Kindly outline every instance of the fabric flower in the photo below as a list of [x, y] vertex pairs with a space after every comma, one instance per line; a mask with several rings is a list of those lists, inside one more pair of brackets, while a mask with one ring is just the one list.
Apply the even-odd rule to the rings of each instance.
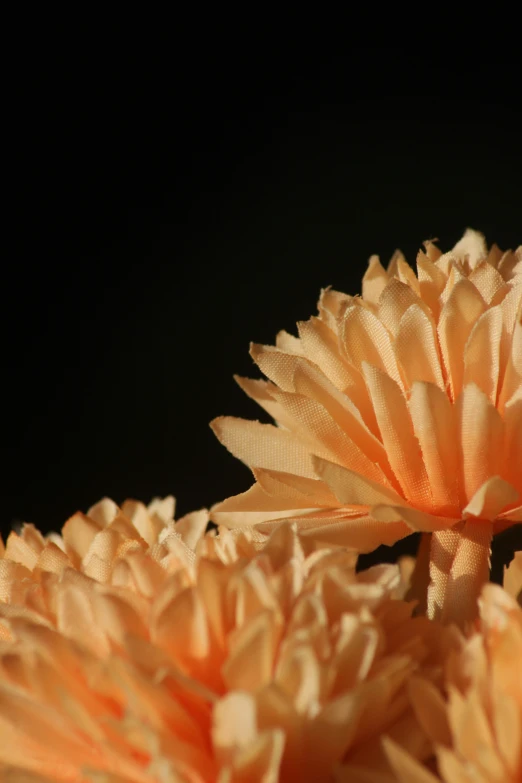
[[256, 482], [251, 489], [212, 508], [212, 519], [231, 528], [254, 524], [265, 534], [290, 516], [304, 535], [324, 544], [340, 544], [364, 553], [417, 531], [431, 534], [424, 583], [430, 582], [427, 603], [429, 617], [465, 624], [476, 616], [476, 598], [488, 576], [491, 536], [522, 520], [522, 247], [503, 253], [495, 245], [488, 251], [483, 236], [469, 229], [452, 250], [443, 255], [431, 241], [418, 254], [416, 275], [398, 251], [385, 270], [374, 255], [362, 283], [362, 297], [353, 297], [328, 289], [321, 293], [318, 316], [298, 325], [299, 338], [280, 332], [275, 347], [252, 345], [251, 355], [269, 381], [238, 379], [240, 386], [275, 419], [277, 426], [227, 417], [215, 419], [212, 427], [224, 446], [253, 469]]
[[402, 589], [398, 566], [382, 565], [356, 574], [354, 554], [336, 547], [305, 554], [295, 524], [281, 525], [262, 543], [254, 530], [203, 533], [203, 511], [174, 523], [171, 500], [146, 507], [131, 501], [118, 508], [107, 499], [85, 515], [77, 514], [67, 522], [60, 535], [42, 537], [32, 525], [10, 535], [0, 563], [0, 770], [7, 781], [126, 783], [231, 783], [293, 781], [394, 781], [394, 777], [380, 742], [385, 732], [413, 758], [424, 761], [431, 752], [431, 742], [412, 709], [407, 696], [407, 681], [414, 672], [436, 683], [440, 675], [441, 627], [424, 617], [411, 617], [413, 605], [397, 598]]
[[419, 679], [411, 679], [410, 690], [418, 718], [435, 744], [438, 775], [421, 766], [392, 740], [385, 740], [385, 746], [400, 783], [435, 783], [441, 779], [445, 783], [519, 783], [522, 779], [522, 608], [497, 585], [486, 585], [480, 600], [480, 621], [476, 632], [468, 639], [458, 638], [446, 661], [444, 679], [444, 697], [432, 684]]

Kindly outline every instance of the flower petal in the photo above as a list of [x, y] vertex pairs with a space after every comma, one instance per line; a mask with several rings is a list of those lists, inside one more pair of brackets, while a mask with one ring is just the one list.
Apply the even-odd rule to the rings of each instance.
[[306, 447], [292, 434], [277, 428], [272, 425], [249, 421], [233, 417], [219, 417], [211, 422], [211, 426], [217, 437], [231, 452], [235, 456], [250, 466], [290, 472], [310, 478], [314, 477], [314, 473], [310, 454]]

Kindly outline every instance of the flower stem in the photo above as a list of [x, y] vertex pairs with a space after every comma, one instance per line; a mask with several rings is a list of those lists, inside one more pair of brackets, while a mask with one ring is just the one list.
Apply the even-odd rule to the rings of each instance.
[[430, 584], [428, 590], [427, 611], [428, 617], [447, 623], [453, 622], [461, 626], [473, 621], [476, 617], [478, 610], [477, 600], [483, 585], [487, 582], [489, 577], [490, 557], [493, 526], [491, 522], [477, 519], [468, 519], [459, 523], [450, 529], [433, 533], [431, 543], [429, 572], [430, 576]]

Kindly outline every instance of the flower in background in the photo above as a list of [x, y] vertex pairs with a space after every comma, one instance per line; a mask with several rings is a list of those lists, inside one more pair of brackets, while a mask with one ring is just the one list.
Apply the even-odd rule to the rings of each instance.
[[455, 635], [454, 647], [446, 657], [443, 686], [446, 699], [432, 684], [417, 678], [410, 680], [410, 690], [417, 717], [435, 745], [437, 776], [423, 767], [393, 741], [385, 739], [385, 746], [400, 783], [435, 783], [441, 779], [445, 783], [519, 783], [522, 779], [522, 608], [497, 585], [486, 585], [479, 600], [480, 618], [477, 631], [468, 639]]
[[91, 781], [98, 783], [189, 783], [308, 780], [391, 781], [395, 780], [380, 741], [384, 733], [398, 743], [410, 757], [424, 762], [432, 752], [432, 742], [410, 706], [406, 684], [413, 673], [437, 684], [440, 677], [442, 628], [424, 617], [411, 618], [413, 605], [396, 597], [403, 591], [398, 566], [382, 565], [357, 574], [354, 554], [336, 547], [305, 554], [295, 524], [281, 525], [262, 543], [254, 530], [204, 533], [205, 511], [174, 522], [172, 499], [149, 506], [127, 501], [120, 509], [106, 499], [86, 515], [75, 514], [59, 534], [43, 538], [32, 525], [10, 535], [0, 562], [0, 768], [6, 780]]
[[417, 256], [417, 275], [398, 251], [386, 269], [372, 256], [362, 284], [362, 297], [353, 297], [328, 289], [321, 293], [318, 316], [298, 325], [299, 338], [280, 332], [275, 347], [252, 345], [251, 354], [268, 381], [238, 379], [243, 389], [275, 419], [277, 427], [225, 416], [213, 422], [214, 431], [231, 452], [252, 468], [256, 481], [251, 489], [212, 508], [212, 519], [231, 528], [255, 524], [265, 534], [292, 517], [303, 536], [325, 545], [340, 544], [365, 553], [384, 543], [390, 545], [415, 530], [431, 535], [425, 559], [426, 571], [416, 582], [426, 587], [428, 616], [463, 625], [476, 617], [478, 592], [488, 577], [491, 536], [522, 520], [522, 247], [503, 253], [495, 245], [488, 251], [482, 235], [469, 230], [451, 251], [443, 255], [431, 241]]

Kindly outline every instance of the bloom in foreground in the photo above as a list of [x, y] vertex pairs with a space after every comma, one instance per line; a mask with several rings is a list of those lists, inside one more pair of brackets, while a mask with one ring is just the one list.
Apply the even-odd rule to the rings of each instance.
[[478, 592], [488, 577], [491, 536], [522, 520], [522, 248], [502, 253], [495, 245], [488, 251], [482, 236], [469, 230], [451, 251], [443, 255], [431, 241], [417, 256], [417, 276], [397, 251], [386, 271], [373, 256], [363, 280], [362, 297], [353, 297], [331, 290], [322, 291], [318, 316], [298, 325], [299, 338], [280, 332], [275, 347], [252, 345], [251, 354], [268, 381], [239, 379], [240, 386], [274, 418], [278, 427], [223, 416], [212, 423], [216, 434], [232, 453], [252, 468], [256, 482], [250, 490], [213, 507], [212, 519], [231, 528], [253, 524], [266, 533], [291, 516], [304, 536], [326, 544], [343, 544], [363, 553], [417, 531], [432, 534], [426, 564], [426, 586], [431, 579], [427, 600], [429, 617], [464, 623], [475, 618]]
[[420, 721], [435, 745], [439, 778], [421, 766], [391, 740], [385, 740], [385, 745], [399, 780], [403, 783], [435, 783], [441, 779], [446, 783], [519, 783], [522, 779], [522, 608], [504, 591], [496, 585], [486, 585], [479, 600], [480, 618], [477, 632], [468, 639], [458, 638], [445, 663], [444, 682], [445, 700], [433, 685], [420, 679], [411, 679], [410, 692]]
[[147, 508], [133, 501], [120, 508], [105, 500], [86, 515], [76, 514], [65, 524], [61, 536], [42, 537], [32, 525], [10, 535], [0, 565], [0, 772], [5, 780], [117, 783], [232, 783], [292, 781], [394, 781], [393, 774], [380, 743], [384, 733], [420, 762], [430, 756], [432, 743], [413, 711], [407, 695], [407, 681], [414, 672], [436, 683], [439, 673], [440, 627], [425, 618], [411, 618], [412, 605], [395, 597], [400, 589], [398, 567], [385, 565], [355, 574], [355, 555], [337, 548], [304, 554], [295, 525], [282, 525], [260, 546], [254, 531], [204, 533], [204, 511], [174, 523], [171, 500]]

